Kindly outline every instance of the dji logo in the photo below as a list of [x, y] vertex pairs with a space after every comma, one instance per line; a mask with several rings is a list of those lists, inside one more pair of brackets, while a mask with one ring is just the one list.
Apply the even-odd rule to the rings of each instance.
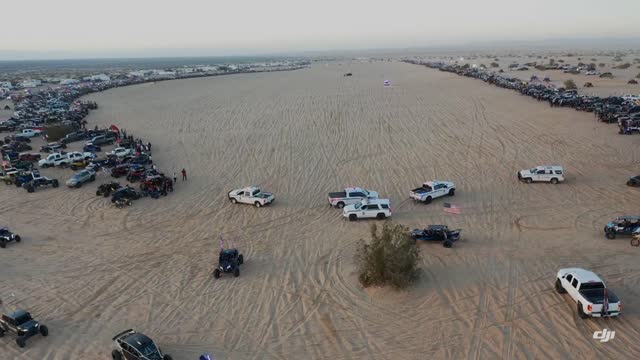
[[601, 342], [607, 342], [610, 340], [614, 339], [615, 335], [615, 331], [612, 331], [605, 328], [601, 331], [595, 331], [593, 335], [593, 339], [599, 340]]

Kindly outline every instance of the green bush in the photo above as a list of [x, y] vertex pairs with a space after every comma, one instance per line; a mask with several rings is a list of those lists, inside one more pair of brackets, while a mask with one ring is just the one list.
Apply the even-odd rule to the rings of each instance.
[[577, 87], [574, 81], [575, 80], [569, 79], [565, 81], [564, 80], [564, 85], [565, 89], [569, 90], [573, 89], [577, 89]]
[[598, 77], [603, 78], [609, 78], [609, 79], [613, 78], [613, 74], [609, 72], [604, 72], [606, 73], [603, 73]]
[[376, 224], [371, 226], [371, 240], [368, 244], [363, 240], [358, 241], [355, 257], [359, 281], [364, 287], [389, 285], [398, 289], [405, 288], [419, 277], [420, 271], [417, 265], [420, 258], [418, 248], [414, 240], [410, 237], [408, 228], [402, 225], [386, 222], [379, 233]]
[[616, 69], [626, 69], [632, 66], [631, 65], [630, 63], [625, 63], [614, 67]]
[[73, 129], [67, 126], [59, 125], [52, 125], [44, 127], [44, 130], [48, 137], [48, 141], [53, 142], [57, 141], [61, 139], [67, 134], [73, 131]]

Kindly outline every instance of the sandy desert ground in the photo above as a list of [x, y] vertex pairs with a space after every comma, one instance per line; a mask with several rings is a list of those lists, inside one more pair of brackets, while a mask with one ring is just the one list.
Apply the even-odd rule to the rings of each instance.
[[[0, 219], [23, 236], [23, 242], [0, 250], [0, 293], [9, 305], [26, 308], [50, 328], [51, 336], [31, 339], [25, 349], [19, 349], [10, 336], [0, 340], [0, 358], [23, 360], [110, 359], [111, 337], [130, 326], [148, 334], [177, 360], [195, 359], [202, 351], [227, 359], [640, 359], [640, 250], [629, 245], [628, 239], [606, 240], [601, 229], [612, 216], [637, 213], [640, 192], [623, 184], [638, 171], [640, 137], [616, 135], [611, 126], [597, 122], [593, 115], [549, 107], [511, 91], [495, 88], [482, 82], [398, 62], [316, 64], [309, 70], [171, 81], [116, 89], [90, 96], [101, 106], [87, 118], [91, 126], [115, 124], [152, 142], [155, 162], [168, 173], [187, 168], [190, 179], [177, 184], [176, 192], [162, 200], [142, 199], [126, 210], [115, 209], [107, 199], [93, 195], [98, 182], [80, 189], [45, 189], [34, 194], [1, 185]], [[350, 223], [327, 204], [326, 193], [352, 184], [371, 188], [392, 199], [393, 221], [414, 227], [440, 222], [463, 229], [463, 240], [448, 250], [437, 244], [420, 244], [424, 274], [409, 291], [360, 288], [352, 261], [356, 240], [368, 237], [370, 222]], [[598, 272], [625, 303], [620, 319], [580, 320], [570, 299], [554, 293], [554, 274], [560, 267], [585, 267]], [[457, 182], [458, 194], [449, 200], [462, 208], [462, 215], [444, 214], [441, 200], [427, 206], [408, 201], [408, 189], [433, 178]], [[236, 242], [246, 258], [240, 277], [212, 278], [221, 235]], [[559, 185], [518, 183], [515, 174], [518, 169], [549, 163], [565, 165], [569, 181]], [[259, 184], [276, 194], [276, 204], [262, 209], [228, 203], [225, 192], [249, 184]], [[604, 328], [616, 331], [615, 339], [605, 344], [592, 339], [593, 332]], [[66, 180], [70, 170], [52, 170], [45, 173]], [[381, 86], [389, 78], [394, 86]]]

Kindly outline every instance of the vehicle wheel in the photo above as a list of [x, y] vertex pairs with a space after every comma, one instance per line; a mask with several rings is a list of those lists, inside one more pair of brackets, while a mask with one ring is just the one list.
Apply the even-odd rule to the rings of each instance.
[[453, 244], [450, 240], [446, 240], [445, 242], [444, 240], [443, 247], [447, 248], [451, 248]]
[[15, 241], [18, 242], [22, 241], [21, 240], [21, 237], [18, 235], [15, 236]]
[[103, 194], [103, 197], [106, 197], [104, 198], [109, 197], [110, 193], [106, 192]]
[[24, 348], [26, 346], [26, 342], [24, 338], [22, 337], [20, 337], [16, 338], [16, 340], [17, 345], [21, 348]]
[[357, 219], [357, 215], [353, 214], [352, 214], [350, 215], [349, 216], [349, 220], [352, 221], [357, 221], [358, 217]]
[[103, 194], [100, 194], [100, 191], [96, 191], [96, 196], [99, 196]]
[[376, 218], [379, 220], [383, 220], [385, 219], [385, 215], [384, 213], [381, 213], [377, 214]]
[[448, 196], [454, 196], [455, 194], [455, 189], [450, 189], [448, 193]]
[[74, 187], [79, 188], [82, 186], [82, 183], [80, 182]]
[[552, 178], [551, 181], [552, 184], [556, 184], [558, 183], [558, 179], [556, 178]]
[[4, 336], [4, 329], [0, 328], [0, 338]]
[[41, 335], [45, 337], [48, 336], [49, 332], [48, 331], [48, 327], [44, 325], [41, 325], [39, 330]]
[[239, 277], [240, 273], [240, 271], [238, 267], [237, 266], [234, 270], [233, 275], [235, 277]]
[[244, 259], [242, 254], [240, 254], [238, 258], [238, 260], [239, 264], [243, 264], [244, 260], [243, 262]]
[[255, 206], [258, 208], [260, 208], [262, 205], [261, 206], [260, 202], [255, 202]]
[[163, 356], [163, 360], [173, 360], [173, 359], [170, 355], [166, 354]]
[[615, 232], [611, 231], [607, 232], [606, 231], [605, 235], [607, 239], [615, 239], [616, 235]]
[[36, 190], [32, 187], [27, 187], [27, 188], [28, 193], [32, 193]]
[[562, 294], [566, 293], [566, 290], [562, 287], [560, 279], [557, 279], [555, 283], [555, 287], [556, 291], [558, 294]]
[[589, 318], [588, 317], [588, 316], [583, 310], [582, 305], [579, 301], [577, 304], [577, 308], [578, 316], [583, 319]]
[[238, 201], [234, 198], [231, 198], [230, 201], [232, 204], [236, 204], [237, 202]]
[[91, 180], [92, 182], [96, 180], [94, 179], [96, 179], [94, 175], [93, 174], [90, 178], [90, 182]]
[[340, 209], [344, 208], [345, 204], [342, 202], [338, 202], [336, 206], [338, 206], [336, 207]]
[[425, 201], [425, 204], [430, 204], [432, 202], [432, 198], [433, 197], [429, 196], [425, 199], [424, 203]]
[[111, 176], [115, 178], [119, 178], [120, 176], [116, 174], [112, 174]]
[[49, 166], [49, 164], [44, 164], [43, 163], [42, 168], [48, 168]]
[[629, 186], [633, 186], [633, 183], [631, 181], [627, 181], [626, 185]]
[[214, 279], [215, 278], [217, 279], [220, 278], [220, 270], [216, 268], [213, 272]]
[[631, 239], [630, 244], [633, 246], [640, 246], [640, 239]]
[[533, 182], [532, 178], [526, 178], [525, 181], [527, 183], [532, 183]]
[[123, 360], [122, 355], [119, 351], [114, 349], [112, 352], [112, 359], [115, 360]]
[[55, 189], [56, 188], [59, 186], [59, 182], [56, 180], [54, 180], [52, 185]]
[[0, 243], [0, 248], [6, 248], [6, 242], [3, 240], [1, 240]]

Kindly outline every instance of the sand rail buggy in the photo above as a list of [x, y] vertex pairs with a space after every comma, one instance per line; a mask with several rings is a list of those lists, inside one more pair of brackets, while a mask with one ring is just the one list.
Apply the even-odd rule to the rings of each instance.
[[0, 248], [5, 248], [7, 243], [12, 242], [12, 241], [19, 242], [21, 241], [21, 237], [18, 235], [12, 232], [6, 227], [0, 227]]
[[605, 237], [609, 239], [615, 239], [619, 235], [628, 236], [632, 236], [640, 233], [640, 216], [619, 216], [606, 224], [604, 228]]
[[410, 235], [414, 240], [431, 241], [438, 241], [442, 242], [445, 248], [451, 248], [454, 242], [459, 241], [461, 229], [451, 230], [445, 225], [430, 225], [426, 228], [422, 229], [415, 229], [411, 231]]
[[216, 279], [220, 277], [222, 273], [233, 273], [234, 278], [240, 276], [240, 271], [239, 267], [243, 264], [244, 260], [243, 255], [239, 253], [238, 249], [232, 248], [234, 249], [221, 249], [219, 256], [218, 267], [213, 271], [213, 275]]
[[111, 182], [105, 183], [98, 186], [98, 188], [96, 192], [96, 196], [100, 196], [107, 197], [111, 195], [114, 192], [118, 190], [123, 187], [118, 183], [113, 181]]
[[116, 348], [112, 352], [112, 360], [173, 360], [168, 354], [163, 354], [156, 344], [147, 336], [132, 329], [121, 332], [112, 338], [115, 343]]

